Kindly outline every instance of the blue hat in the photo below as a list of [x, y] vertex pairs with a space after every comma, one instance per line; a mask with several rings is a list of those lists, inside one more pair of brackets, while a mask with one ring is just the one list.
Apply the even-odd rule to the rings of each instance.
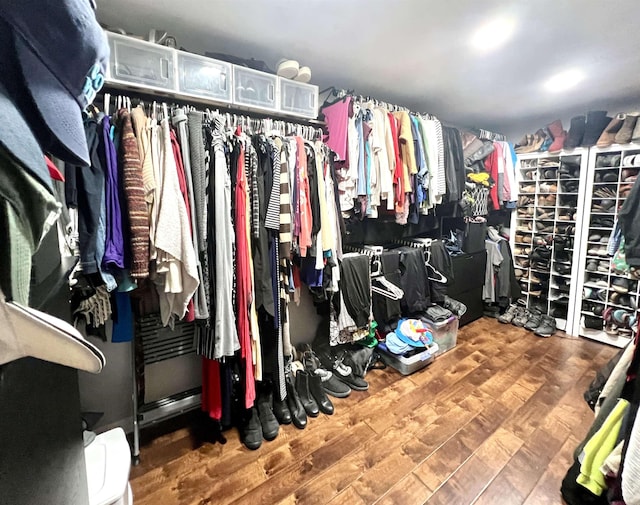
[[[105, 35], [95, 17], [94, 5], [88, 0], [1, 0], [0, 5], [0, 17], [11, 27], [15, 57], [19, 65], [24, 83], [32, 100], [32, 109], [25, 110], [25, 100], [16, 100], [43, 148], [64, 160], [80, 164], [90, 163], [82, 117], [82, 112], [93, 100], [103, 84], [109, 56], [109, 49]], [[16, 80], [16, 76], [5, 76], [0, 79]], [[33, 117], [35, 111], [39, 117]]]
[[433, 337], [427, 326], [421, 320], [415, 319], [400, 319], [394, 334], [403, 342], [413, 347], [426, 347], [433, 342]]

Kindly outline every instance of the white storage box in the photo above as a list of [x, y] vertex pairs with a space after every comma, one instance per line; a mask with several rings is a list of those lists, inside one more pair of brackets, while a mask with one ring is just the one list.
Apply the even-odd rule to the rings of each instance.
[[122, 35], [107, 32], [111, 53], [107, 77], [111, 80], [141, 85], [145, 87], [172, 91], [176, 91], [175, 74], [175, 53], [173, 49]]
[[318, 86], [298, 82], [280, 77], [279, 79], [280, 93], [280, 110], [286, 112], [294, 114], [298, 116], [316, 119], [318, 114]]
[[89, 497], [89, 505], [134, 505], [131, 490], [128, 482], [131, 460], [130, 448], [124, 432], [120, 427], [98, 435], [85, 449], [85, 461], [87, 474]]
[[239, 66], [233, 65], [233, 104], [249, 106], [255, 109], [260, 109], [272, 111], [278, 110], [278, 77], [274, 75]]
[[183, 93], [205, 98], [211, 98], [217, 101], [228, 103], [232, 102], [232, 64], [225, 62], [188, 53], [181, 51], [177, 51], [178, 90]]

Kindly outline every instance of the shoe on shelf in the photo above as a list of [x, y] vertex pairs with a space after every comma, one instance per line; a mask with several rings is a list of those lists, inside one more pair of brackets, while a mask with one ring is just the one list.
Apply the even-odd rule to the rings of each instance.
[[567, 137], [565, 141], [565, 149], [573, 149], [579, 146], [583, 140], [586, 128], [586, 117], [583, 115], [578, 115], [580, 116], [573, 117], [570, 122], [570, 128]]
[[605, 128], [597, 142], [596, 146], [601, 148], [609, 146], [615, 142], [615, 137], [618, 132], [621, 128], [623, 124], [625, 118], [625, 114], [619, 114], [613, 118]]
[[621, 277], [617, 277], [613, 279], [611, 286], [618, 293], [625, 294], [629, 292], [629, 282], [627, 278]]
[[535, 335], [543, 337], [549, 337], [553, 335], [557, 330], [555, 318], [547, 315], [543, 315], [540, 323], [534, 331]]
[[623, 123], [620, 129], [616, 134], [613, 141], [617, 144], [625, 144], [630, 142], [640, 114], [636, 112], [637, 113], [627, 113], [623, 121]]

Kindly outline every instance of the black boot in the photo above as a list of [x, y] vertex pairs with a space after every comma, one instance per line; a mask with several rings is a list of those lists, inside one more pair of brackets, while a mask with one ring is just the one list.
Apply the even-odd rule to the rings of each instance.
[[334, 407], [331, 401], [327, 396], [324, 390], [321, 377], [313, 373], [308, 373], [308, 379], [309, 389], [313, 397], [316, 401], [320, 411], [328, 415], [332, 415], [334, 412]]
[[257, 450], [261, 445], [263, 437], [259, 416], [256, 408], [254, 407], [246, 411], [246, 417], [240, 430], [241, 440], [246, 447], [251, 450]]
[[279, 400], [277, 391], [273, 398], [273, 412], [276, 418], [280, 424], [291, 424], [292, 420], [292, 416], [291, 412], [287, 403], [287, 397], [283, 400]]
[[305, 410], [302, 404], [295, 387], [293, 381], [291, 374], [287, 372], [286, 376], [287, 402], [290, 411], [293, 424], [299, 429], [304, 429], [307, 424], [307, 418]]
[[300, 370], [296, 373], [296, 378], [295, 383], [297, 391], [305, 411], [310, 417], [317, 417], [319, 414], [319, 408], [309, 389], [309, 376], [307, 372]]
[[269, 441], [274, 439], [277, 437], [279, 430], [279, 424], [273, 412], [273, 396], [270, 390], [263, 386], [261, 391], [257, 397], [256, 404], [262, 428], [262, 434], [264, 439]]

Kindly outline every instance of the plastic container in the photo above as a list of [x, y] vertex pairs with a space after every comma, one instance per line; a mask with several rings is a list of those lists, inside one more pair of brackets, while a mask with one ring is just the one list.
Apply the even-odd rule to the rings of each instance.
[[131, 460], [130, 448], [124, 432], [120, 427], [98, 435], [85, 449], [85, 458], [89, 496], [89, 505], [133, 505], [131, 489], [128, 482]]
[[108, 78], [117, 81], [136, 84], [163, 90], [176, 91], [175, 68], [175, 51], [170, 48], [118, 34], [107, 32], [111, 54], [108, 71]]
[[439, 322], [434, 322], [424, 318], [421, 319], [426, 325], [432, 333], [434, 343], [437, 343], [439, 349], [436, 355], [440, 355], [454, 348], [457, 343], [457, 336], [459, 325], [459, 320], [455, 315], [445, 321]]
[[317, 118], [318, 112], [318, 88], [317, 86], [304, 83], [300, 83], [292, 80], [280, 77], [279, 79], [280, 91], [280, 110], [289, 113], [308, 118]]
[[380, 342], [377, 347], [385, 363], [398, 371], [403, 375], [409, 375], [422, 369], [434, 361], [435, 357], [438, 353], [438, 345], [434, 343], [421, 352], [409, 356], [393, 354], [389, 351], [384, 343]]
[[255, 109], [260, 109], [272, 111], [278, 110], [278, 76], [239, 66], [233, 65], [233, 104], [249, 106]]
[[188, 53], [181, 51], [177, 51], [178, 90], [183, 93], [205, 98], [211, 98], [219, 102], [230, 103], [232, 99], [232, 64], [225, 62]]

